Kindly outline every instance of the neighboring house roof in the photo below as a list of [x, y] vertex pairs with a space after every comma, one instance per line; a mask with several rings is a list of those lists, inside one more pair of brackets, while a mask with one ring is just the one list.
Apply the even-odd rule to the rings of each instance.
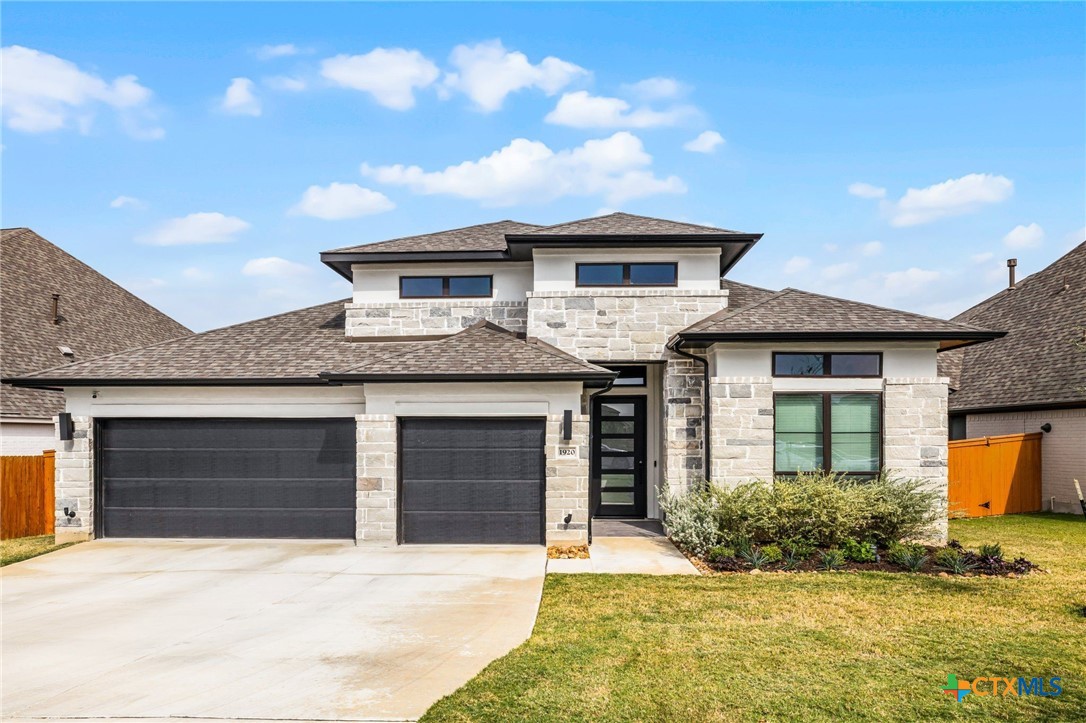
[[955, 321], [1008, 330], [1006, 337], [995, 343], [961, 350], [940, 357], [940, 373], [950, 377], [952, 391], [948, 404], [952, 411], [1070, 406], [1086, 406], [1086, 245], [1085, 241], [1044, 269], [1024, 279], [1013, 289], [1005, 289], [955, 317]]
[[711, 343], [715, 341], [808, 340], [937, 340], [946, 348], [998, 338], [1002, 333], [975, 326], [813, 293], [787, 288], [740, 308], [727, 308], [688, 327], [677, 334], [685, 340]]
[[322, 261], [346, 278], [351, 279], [351, 264], [370, 263], [430, 261], [502, 261], [531, 259], [532, 248], [577, 245], [583, 247], [641, 246], [656, 247], [664, 244], [721, 248], [721, 274], [730, 268], [761, 238], [761, 234], [750, 234], [725, 229], [617, 212], [608, 215], [548, 226], [541, 226], [508, 220], [330, 250], [321, 254]]
[[373, 358], [343, 373], [322, 375], [333, 380], [397, 380], [428, 381], [469, 376], [481, 376], [490, 379], [508, 378], [514, 380], [523, 380], [535, 377], [608, 380], [615, 377], [614, 372], [587, 362], [536, 339], [530, 339], [487, 321], [480, 321], [457, 333], [439, 340], [415, 343], [392, 353]]
[[[76, 362], [191, 334], [188, 329], [28, 228], [0, 229], [0, 348], [0, 376], [7, 377], [24, 375], [38, 370], [66, 364], [68, 359], [59, 348], [69, 347]], [[6, 418], [48, 418], [64, 410], [63, 395], [58, 392], [13, 388], [5, 384], [0, 389], [0, 415]], [[59, 294], [57, 324], [53, 317], [53, 294]]]
[[331, 377], [386, 376], [431, 370], [449, 377], [486, 377], [506, 375], [591, 379], [614, 376], [611, 372], [572, 357], [537, 341], [528, 341], [496, 326], [472, 327], [439, 341], [365, 342], [346, 337], [344, 299], [334, 302], [197, 334], [147, 347], [27, 375], [17, 381], [20, 385], [66, 386], [155, 384], [159, 385], [326, 384]]

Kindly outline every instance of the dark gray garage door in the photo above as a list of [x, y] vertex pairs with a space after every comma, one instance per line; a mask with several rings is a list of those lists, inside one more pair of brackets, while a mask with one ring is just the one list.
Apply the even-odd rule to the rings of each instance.
[[401, 456], [401, 540], [406, 543], [442, 543], [543, 544], [543, 496], [545, 468], [544, 451], [545, 421], [532, 419], [464, 418], [402, 419], [400, 424]]
[[107, 537], [314, 538], [353, 538], [355, 534], [355, 424], [353, 419], [151, 419], [119, 420], [101, 420], [98, 432], [100, 483], [99, 494], [100, 534]]

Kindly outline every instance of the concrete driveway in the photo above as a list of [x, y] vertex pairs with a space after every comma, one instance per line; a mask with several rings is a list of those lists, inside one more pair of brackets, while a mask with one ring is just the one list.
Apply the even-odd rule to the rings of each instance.
[[538, 607], [546, 562], [544, 547], [418, 546], [377, 549], [342, 543], [279, 541], [94, 541], [2, 569], [2, 709], [4, 718], [163, 718], [171, 716], [205, 718], [385, 720], [412, 719], [530, 636]]

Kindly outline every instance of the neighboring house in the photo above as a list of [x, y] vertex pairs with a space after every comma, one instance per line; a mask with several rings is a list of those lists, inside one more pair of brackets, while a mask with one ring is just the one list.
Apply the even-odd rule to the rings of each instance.
[[1026, 432], [1042, 432], [1042, 502], [1045, 509], [1077, 513], [1080, 509], [1072, 481], [1076, 478], [1086, 484], [1086, 243], [1081, 244], [1046, 268], [1005, 289], [954, 318], [958, 322], [1008, 330], [1005, 339], [940, 356], [941, 373], [950, 378], [950, 439], [974, 438]]
[[616, 213], [550, 227], [505, 221], [324, 252], [322, 261], [354, 284], [352, 298], [26, 376], [19, 386], [64, 388], [76, 435], [58, 453], [58, 521], [61, 537], [114, 536], [330, 537], [380, 543], [584, 543], [594, 517], [658, 518], [660, 491], [683, 489], [709, 478], [724, 484], [821, 467], [867, 476], [885, 468], [921, 479], [946, 495], [947, 384], [936, 372], [936, 352], [1000, 336], [982, 328], [794, 290], [768, 291], [723, 278], [762, 235]]
[[[0, 375], [7, 378], [85, 360], [191, 334], [189, 330], [27, 228], [0, 230]], [[4, 384], [0, 388], [0, 455], [36, 455], [57, 445], [52, 418], [64, 410], [64, 396], [60, 390], [17, 388]]]

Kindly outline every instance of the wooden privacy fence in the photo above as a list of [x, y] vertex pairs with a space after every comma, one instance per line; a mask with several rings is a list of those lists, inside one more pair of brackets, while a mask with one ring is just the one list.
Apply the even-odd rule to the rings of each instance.
[[29, 536], [53, 534], [55, 518], [54, 505], [54, 476], [55, 452], [50, 450], [38, 456], [0, 456], [0, 539], [9, 539]]
[[949, 509], [951, 516], [976, 517], [1038, 511], [1042, 510], [1041, 481], [1041, 433], [1027, 433], [952, 441], [948, 446]]

